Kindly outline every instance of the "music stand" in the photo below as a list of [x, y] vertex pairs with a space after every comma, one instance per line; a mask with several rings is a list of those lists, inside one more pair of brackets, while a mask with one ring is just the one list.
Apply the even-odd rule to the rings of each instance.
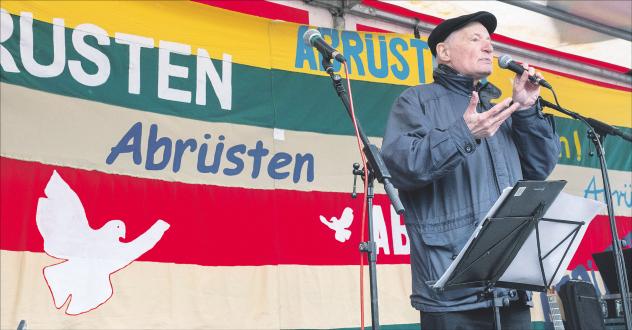
[[[594, 211], [586, 221], [577, 221], [543, 217], [553, 204], [555, 209], [568, 208], [568, 194], [564, 194], [565, 201], [556, 200], [567, 181], [520, 181], [512, 188], [507, 188], [485, 218], [479, 225], [460, 253], [444, 274], [432, 287], [436, 290], [448, 290], [466, 287], [483, 287], [486, 297], [491, 300], [494, 313], [494, 329], [501, 329], [499, 308], [509, 301], [498, 296], [495, 287], [540, 291], [545, 291], [558, 276], [561, 266], [566, 267], [572, 256], [569, 252], [574, 252], [585, 230], [579, 231], [585, 222], [590, 221], [599, 208], [596, 201], [586, 202], [593, 206], [588, 213]], [[559, 210], [550, 213], [560, 215]]]

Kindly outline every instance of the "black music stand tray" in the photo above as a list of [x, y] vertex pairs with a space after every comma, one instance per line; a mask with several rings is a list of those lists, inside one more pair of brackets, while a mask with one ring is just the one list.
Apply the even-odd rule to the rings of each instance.
[[[483, 287], [486, 297], [491, 300], [494, 313], [494, 329], [501, 330], [499, 307], [509, 304], [508, 298], [498, 297], [495, 287], [537, 291], [545, 291], [551, 285], [576, 238], [584, 222], [542, 218], [545, 213], [555, 200], [566, 182], [562, 181], [519, 181], [508, 194], [501, 195], [500, 206], [484, 219], [454, 262], [438, 282], [431, 286], [436, 290], [448, 290], [466, 287]], [[505, 274], [510, 266], [514, 274], [520, 279], [523, 267], [535, 269], [529, 276], [528, 280], [516, 280], [516, 276]], [[566, 227], [560, 232], [550, 233], [549, 230], [558, 230], [545, 226]], [[544, 230], [548, 236], [546, 242], [541, 242]], [[447, 280], [441, 281], [447, 275]]]

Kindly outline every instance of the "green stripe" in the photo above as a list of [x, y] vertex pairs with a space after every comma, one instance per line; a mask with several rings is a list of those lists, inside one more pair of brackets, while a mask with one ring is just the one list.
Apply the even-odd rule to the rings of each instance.
[[[232, 63], [233, 101], [231, 111], [222, 110], [208, 81], [207, 84], [207, 106], [159, 99], [157, 94], [158, 60], [158, 48], [142, 49], [141, 58], [141, 94], [137, 95], [128, 94], [128, 78], [129, 52], [127, 46], [115, 43], [110, 37], [110, 45], [100, 47], [92, 37], [85, 38], [88, 43], [105, 54], [111, 62], [111, 75], [105, 84], [95, 87], [88, 87], [77, 82], [71, 75], [67, 65], [61, 75], [51, 78], [39, 78], [28, 73], [21, 64], [19, 48], [19, 17], [12, 16], [14, 27], [13, 36], [1, 44], [12, 54], [21, 73], [2, 72], [1, 81], [58, 94], [156, 113], [213, 122], [222, 122], [334, 134], [352, 135], [353, 131], [348, 117], [333, 89], [330, 79], [326, 77], [275, 70], [270, 70]], [[382, 136], [386, 118], [392, 102], [407, 86], [353, 81], [358, 117], [364, 124], [366, 133], [373, 136]], [[43, 64], [53, 63], [52, 24], [34, 20], [34, 44], [36, 48], [36, 62]], [[172, 54], [171, 64], [189, 67], [189, 79], [170, 78], [170, 87], [192, 92], [192, 100], [195, 96], [195, 79], [196, 57]], [[79, 60], [87, 72], [94, 73], [97, 69], [96, 65], [80, 56], [74, 49], [71, 40], [73, 29], [66, 29], [66, 60]], [[221, 72], [221, 61], [212, 60], [216, 68]]]
[[[91, 37], [85, 37], [87, 43], [103, 52], [109, 58], [111, 65], [111, 73], [105, 84], [95, 87], [88, 87], [77, 82], [71, 75], [67, 65], [61, 75], [51, 78], [39, 78], [28, 73], [21, 63], [19, 47], [19, 18], [12, 15], [14, 30], [10, 39], [1, 44], [12, 54], [21, 73], [11, 73], [2, 71], [1, 81], [54, 93], [162, 114], [214, 122], [226, 122], [267, 127], [272, 127], [274, 115], [271, 97], [271, 79], [269, 70], [233, 64], [233, 111], [222, 110], [209, 82], [207, 82], [207, 106], [195, 105], [195, 80], [196, 56], [187, 56], [172, 54], [170, 63], [189, 67], [189, 79], [170, 78], [170, 87], [185, 90], [192, 91], [192, 103], [175, 102], [158, 98], [157, 86], [158, 78], [158, 48], [142, 49], [141, 56], [141, 86], [140, 95], [128, 94], [128, 83], [129, 51], [127, 46], [116, 43], [112, 37], [109, 45], [101, 46]], [[34, 20], [34, 29], [35, 60], [41, 64], [53, 63], [53, 54], [52, 25], [41, 21]], [[78, 54], [72, 44], [72, 28], [65, 30], [66, 50], [66, 60], [80, 60], [87, 73], [95, 73], [97, 69], [96, 65]], [[212, 60], [221, 77], [221, 61]]]
[[[77, 82], [70, 74], [67, 65], [62, 75], [52, 78], [40, 78], [30, 75], [22, 66], [19, 54], [19, 17], [13, 16], [14, 31], [10, 39], [1, 44], [13, 55], [21, 73], [1, 72], [0, 81], [63, 95], [156, 113], [211, 122], [220, 122], [330, 134], [353, 135], [353, 125], [332, 86], [331, 79], [327, 77], [277, 70], [270, 70], [232, 63], [232, 110], [222, 110], [208, 81], [207, 84], [207, 106], [159, 99], [157, 93], [158, 59], [158, 48], [143, 49], [141, 55], [141, 95], [128, 94], [128, 72], [129, 52], [127, 46], [118, 44], [111, 38], [109, 46], [99, 46], [93, 38], [87, 36], [86, 41], [106, 54], [111, 63], [111, 74], [107, 82], [98, 87], [87, 87]], [[356, 112], [365, 132], [370, 136], [382, 137], [389, 111], [394, 100], [407, 86], [357, 81], [352, 81], [352, 85]], [[577, 152], [573, 137], [573, 131], [586, 132], [578, 122], [563, 118], [556, 118], [558, 133], [569, 141], [570, 156], [563, 151], [560, 160], [561, 164], [598, 168], [598, 158], [588, 156], [588, 140], [583, 132], [579, 134], [581, 155]], [[618, 137], [608, 137], [605, 143], [608, 167], [617, 170], [632, 171], [632, 166], [629, 145]], [[53, 61], [52, 24], [34, 20], [34, 32], [35, 56], [38, 63], [47, 64]], [[184, 56], [173, 54], [170, 63], [189, 67], [189, 79], [171, 78], [171, 87], [191, 91], [194, 101], [196, 56]], [[66, 29], [66, 60], [81, 60], [88, 73], [96, 72], [96, 66], [79, 55], [71, 44], [72, 29]], [[221, 76], [221, 62], [213, 60], [214, 64]], [[632, 129], [622, 128], [629, 133]]]
[[[595, 153], [595, 148], [592, 142], [590, 142], [587, 136], [587, 127], [581, 122], [567, 118], [555, 117], [556, 129], [561, 141], [563, 140], [568, 141], [568, 147], [569, 155], [567, 155], [566, 142], [561, 142], [561, 152], [559, 164], [571, 165], [594, 168], [599, 168], [599, 159], [596, 153], [592, 156], [589, 155], [591, 151]], [[606, 162], [608, 169], [624, 171], [632, 171], [632, 156], [630, 143], [617, 136], [606, 136], [604, 146], [606, 157]], [[628, 134], [632, 134], [632, 128], [617, 127]], [[578, 138], [579, 143], [575, 142], [575, 134]]]
[[[350, 117], [336, 93], [329, 77], [302, 74], [279, 70], [272, 70], [273, 80], [273, 94], [277, 116], [275, 127], [295, 130], [331, 134], [354, 135], [354, 130]], [[351, 82], [356, 115], [367, 135], [381, 137], [384, 132], [386, 121], [393, 102], [408, 86], [357, 81]]]

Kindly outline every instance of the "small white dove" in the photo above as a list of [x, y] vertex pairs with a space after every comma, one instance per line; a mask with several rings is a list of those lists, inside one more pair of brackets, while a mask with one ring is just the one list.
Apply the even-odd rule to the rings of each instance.
[[340, 242], [344, 242], [349, 239], [351, 235], [351, 231], [347, 229], [353, 222], [353, 210], [347, 206], [343, 211], [340, 218], [332, 217], [329, 222], [324, 216], [320, 215], [320, 221], [331, 229], [335, 231], [335, 239]]
[[73, 315], [91, 311], [104, 303], [114, 294], [109, 275], [126, 266], [155, 246], [170, 225], [162, 220], [158, 220], [144, 233], [133, 241], [125, 244], [119, 240], [125, 237], [125, 224], [119, 220], [111, 220], [96, 231], [90, 227], [81, 201], [75, 193], [56, 171], [54, 171], [45, 189], [46, 198], [39, 198], [36, 215], [37, 226], [44, 240], [44, 251], [51, 256], [65, 261], [44, 268], [43, 273], [52, 294], [55, 306], [59, 309], [70, 299], [66, 313]]

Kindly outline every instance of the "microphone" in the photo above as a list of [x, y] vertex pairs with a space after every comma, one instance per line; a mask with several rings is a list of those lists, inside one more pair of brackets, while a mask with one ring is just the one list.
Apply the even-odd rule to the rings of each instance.
[[346, 61], [343, 55], [338, 51], [329, 45], [322, 37], [319, 31], [315, 29], [309, 29], [304, 33], [303, 38], [304, 43], [308, 46], [312, 46], [316, 48], [322, 55], [326, 59], [330, 59], [334, 58], [338, 61], [342, 63]]
[[[519, 64], [514, 61], [510, 56], [505, 54], [499, 57], [498, 63], [501, 68], [508, 69], [520, 75], [526, 70]], [[533, 83], [538, 84], [549, 89], [553, 89], [551, 85], [543, 79], [540, 78], [534, 75], [529, 75], [528, 79]]]

